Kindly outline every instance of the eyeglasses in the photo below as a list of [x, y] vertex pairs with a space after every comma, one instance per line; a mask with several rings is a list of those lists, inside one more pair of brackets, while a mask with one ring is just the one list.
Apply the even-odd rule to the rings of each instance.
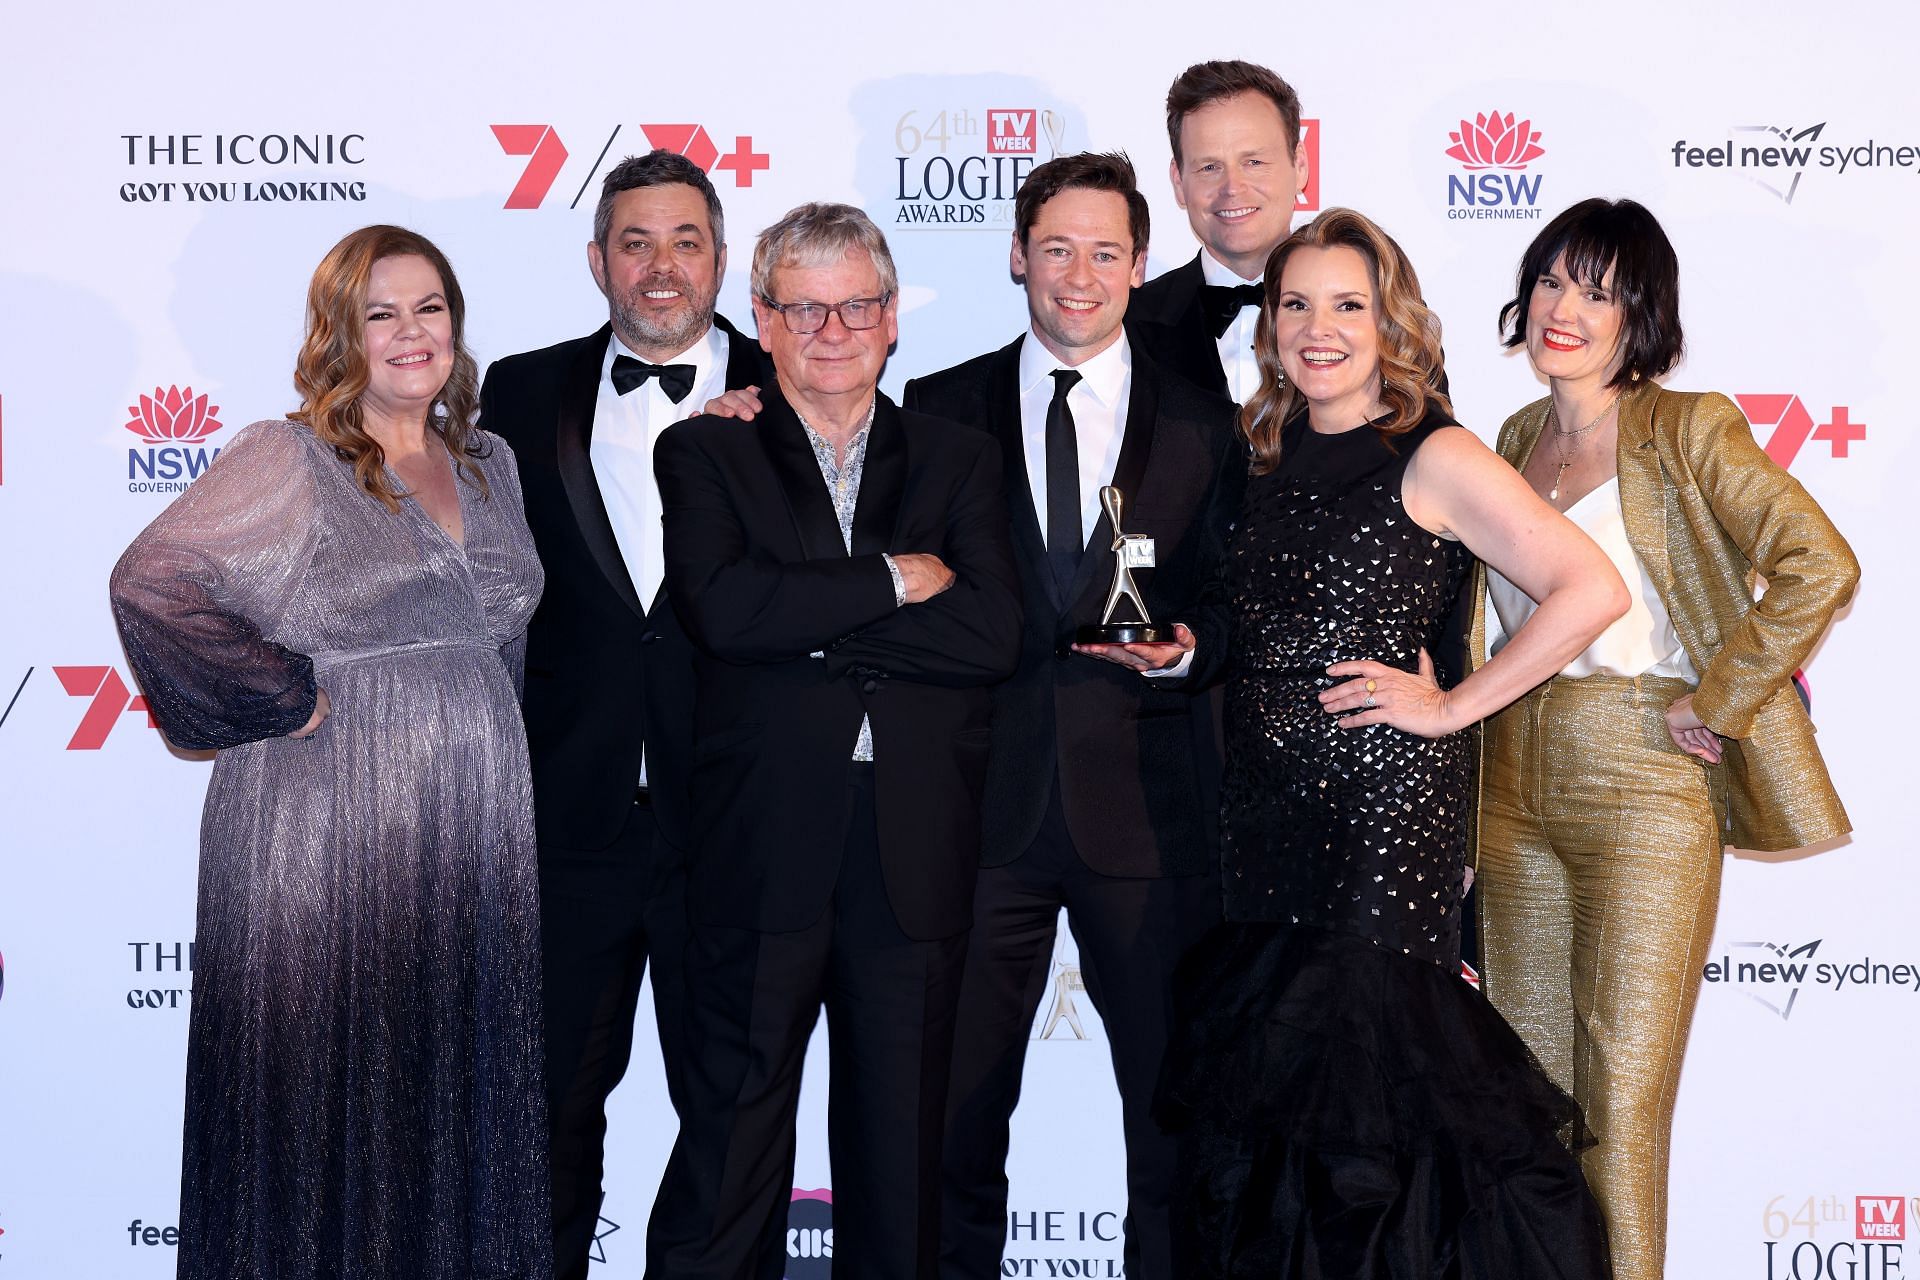
[[892, 295], [888, 292], [875, 297], [853, 298], [834, 304], [811, 302], [780, 303], [761, 297], [763, 304], [781, 315], [790, 332], [799, 335], [813, 334], [823, 329], [830, 315], [837, 314], [845, 328], [851, 331], [863, 331], [878, 327]]

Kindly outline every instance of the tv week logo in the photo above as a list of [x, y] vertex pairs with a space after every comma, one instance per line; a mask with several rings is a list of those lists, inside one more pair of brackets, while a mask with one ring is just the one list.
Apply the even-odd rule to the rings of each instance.
[[[547, 124], [493, 124], [491, 130], [506, 155], [527, 157], [526, 165], [503, 207], [507, 209], [535, 209], [542, 206], [571, 155], [554, 126]], [[732, 172], [735, 187], [753, 187], [755, 174], [771, 168], [771, 155], [755, 150], [752, 135], [734, 135], [732, 150], [723, 154], [703, 124], [640, 124], [648, 150], [661, 148], [684, 156], [707, 173]], [[576, 208], [604, 164], [624, 126], [616, 125], [580, 182], [568, 208]]]
[[1038, 138], [1038, 112], [1032, 109], [990, 109], [986, 112], [988, 121], [987, 154], [1036, 155]]
[[1864, 439], [1867, 423], [1852, 421], [1850, 407], [1843, 405], [1831, 406], [1827, 421], [1816, 424], [1810, 411], [1799, 396], [1790, 394], [1741, 394], [1734, 397], [1750, 423], [1757, 428], [1771, 426], [1773, 430], [1763, 447], [1771, 459], [1783, 469], [1790, 468], [1808, 440], [1827, 443], [1832, 458], [1849, 458], [1851, 443]]
[[1860, 1240], [1904, 1240], [1906, 1202], [1901, 1196], [1856, 1196], [1856, 1238]]

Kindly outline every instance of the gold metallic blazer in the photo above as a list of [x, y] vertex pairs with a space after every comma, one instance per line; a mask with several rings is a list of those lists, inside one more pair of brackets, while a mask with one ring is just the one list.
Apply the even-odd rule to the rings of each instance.
[[[1852, 828], [1815, 742], [1813, 725], [1790, 681], [1836, 612], [1853, 596], [1859, 565], [1845, 539], [1805, 489], [1758, 446], [1740, 409], [1720, 393], [1677, 393], [1646, 381], [1633, 386], [1620, 399], [1617, 469], [1624, 522], [1630, 543], [1659, 595], [1700, 678], [1693, 704], [1696, 714], [1723, 739], [1728, 802], [1727, 844], [1762, 851], [1798, 848], [1846, 834]], [[1543, 397], [1510, 417], [1501, 428], [1496, 450], [1523, 471], [1544, 430], [1551, 401]], [[1484, 592], [1476, 603], [1475, 654], [1484, 655]], [[1752, 593], [1756, 574], [1768, 585], [1758, 601]]]

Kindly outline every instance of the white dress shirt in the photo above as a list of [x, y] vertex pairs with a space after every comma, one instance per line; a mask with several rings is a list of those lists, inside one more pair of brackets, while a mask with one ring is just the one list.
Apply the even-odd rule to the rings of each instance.
[[[684, 352], [658, 364], [693, 364], [695, 371], [692, 391], [676, 405], [654, 377], [622, 397], [611, 382], [612, 361], [620, 354], [643, 360], [613, 334], [603, 361], [589, 450], [591, 467], [619, 549], [642, 606], [650, 609], [664, 576], [661, 503], [653, 468], [653, 445], [669, 425], [702, 412], [705, 403], [723, 391], [730, 350], [729, 336], [716, 325]], [[644, 761], [639, 782], [646, 783]]]
[[[1699, 676], [1681, 644], [1660, 595], [1648, 577], [1627, 536], [1620, 500], [1617, 476], [1581, 498], [1564, 513], [1605, 551], [1627, 586], [1633, 603], [1626, 614], [1611, 624], [1559, 673], [1572, 679], [1598, 674], [1628, 677], [1643, 675], [1681, 678], [1697, 685]], [[1488, 566], [1488, 594], [1494, 609], [1489, 628], [1489, 652], [1496, 655], [1536, 610], [1536, 603], [1497, 571]]]
[[[1048, 508], [1045, 425], [1056, 384], [1051, 375], [1057, 369], [1075, 368], [1083, 377], [1067, 393], [1067, 404], [1074, 420], [1083, 549], [1101, 517], [1100, 489], [1112, 483], [1126, 430], [1132, 378], [1132, 351], [1124, 331], [1115, 343], [1076, 366], [1069, 366], [1051, 352], [1031, 330], [1021, 348], [1018, 369], [1023, 453], [1035, 511], [1041, 522], [1043, 538]], [[1142, 674], [1158, 677], [1182, 677], [1192, 665], [1191, 651], [1174, 667]], [[1136, 494], [1125, 494], [1129, 506], [1138, 498]]]
[[[1244, 406], [1260, 387], [1260, 373], [1254, 349], [1259, 307], [1250, 305], [1241, 308], [1236, 318], [1216, 343], [1230, 398]], [[1261, 279], [1245, 280], [1230, 268], [1219, 262], [1203, 247], [1200, 256], [1204, 284], [1218, 286], [1233, 286], [1262, 283]]]

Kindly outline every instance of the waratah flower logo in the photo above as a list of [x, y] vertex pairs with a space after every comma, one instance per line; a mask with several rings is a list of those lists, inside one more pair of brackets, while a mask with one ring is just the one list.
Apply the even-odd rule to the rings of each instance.
[[206, 393], [196, 397], [191, 387], [170, 386], [163, 391], [157, 386], [151, 396], [142, 394], [137, 405], [127, 407], [133, 416], [125, 427], [152, 443], [193, 443], [205, 438], [223, 425], [218, 419], [219, 406], [210, 405]]
[[1544, 154], [1544, 149], [1537, 144], [1542, 134], [1532, 129], [1530, 119], [1516, 121], [1514, 113], [1501, 114], [1497, 111], [1476, 115], [1472, 123], [1462, 120], [1458, 131], [1448, 133], [1454, 144], [1445, 154], [1459, 161], [1469, 170], [1496, 168], [1522, 171], [1530, 161]]

